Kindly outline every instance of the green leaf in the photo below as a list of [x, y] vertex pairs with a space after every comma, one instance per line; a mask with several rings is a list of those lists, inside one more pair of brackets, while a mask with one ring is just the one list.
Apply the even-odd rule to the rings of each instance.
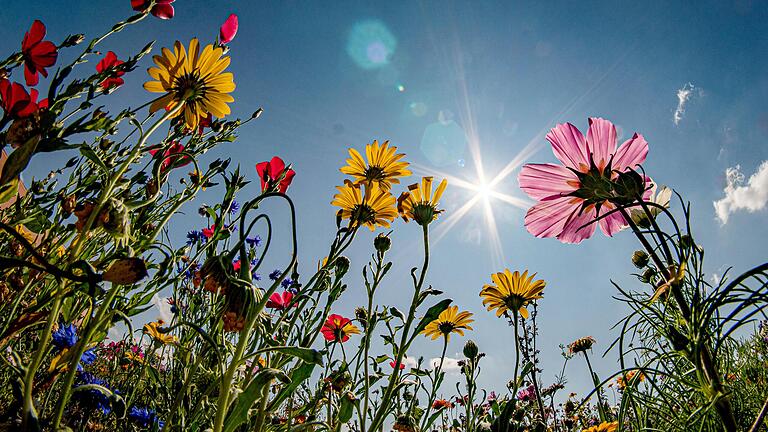
[[387, 355], [381, 355], [377, 357], [376, 356], [375, 361], [376, 363], [380, 364], [384, 362], [389, 359], [389, 356]]
[[85, 157], [96, 165], [99, 169], [105, 173], [109, 173], [109, 170], [107, 166], [93, 149], [86, 145], [80, 146], [80, 153]]
[[283, 388], [277, 396], [272, 400], [267, 409], [268, 413], [277, 409], [284, 400], [294, 393], [297, 388], [306, 380], [310, 377], [316, 365], [312, 363], [301, 363], [301, 365], [293, 369], [290, 376], [291, 383], [283, 387]]
[[2, 175], [0, 175], [0, 186], [5, 185], [18, 178], [20, 174], [27, 166], [37, 147], [41, 137], [38, 135], [31, 138], [9, 155], [2, 169]]
[[390, 314], [398, 318], [403, 321], [405, 321], [405, 319], [403, 314], [400, 310], [395, 307], [391, 307], [389, 310]]
[[265, 392], [265, 388], [269, 386], [273, 379], [277, 379], [290, 384], [290, 379], [286, 376], [284, 372], [278, 369], [267, 368], [259, 370], [251, 381], [237, 398], [234, 403], [225, 420], [224, 432], [232, 432], [249, 417], [249, 411], [254, 402], [262, 396]]
[[344, 423], [348, 422], [351, 418], [353, 413], [353, 409], [355, 405], [355, 400], [353, 394], [348, 393], [341, 398], [341, 402], [338, 413], [338, 418], [339, 422]]
[[314, 364], [322, 366], [323, 364], [323, 356], [321, 352], [315, 349], [289, 346], [279, 346], [277, 347], [272, 347], [259, 350], [259, 352], [278, 352], [287, 355], [299, 358], [306, 363]]
[[11, 179], [7, 184], [3, 184], [0, 188], [0, 204], [3, 204], [7, 202], [18, 194], [19, 184], [19, 178]]
[[444, 299], [438, 303], [433, 306], [429, 308], [426, 314], [420, 321], [417, 327], [416, 327], [414, 335], [418, 334], [424, 330], [428, 324], [437, 319], [440, 314], [449, 307], [452, 302], [452, 299]]

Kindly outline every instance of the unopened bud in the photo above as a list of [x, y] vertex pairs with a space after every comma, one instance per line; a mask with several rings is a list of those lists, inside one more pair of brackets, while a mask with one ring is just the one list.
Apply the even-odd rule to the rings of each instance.
[[264, 110], [260, 107], [253, 113], [251, 117], [252, 119], [256, 119], [260, 117], [262, 114]]
[[649, 257], [647, 253], [641, 250], [638, 250], [633, 253], [632, 258], [632, 262], [638, 269], [642, 269], [647, 265], [649, 261]]
[[478, 346], [472, 340], [468, 340], [465, 344], [463, 350], [463, 352], [464, 356], [471, 360], [477, 357], [479, 352]]
[[75, 46], [83, 42], [85, 37], [84, 34], [76, 34], [72, 35], [69, 35], [65, 40], [62, 45], [64, 47], [70, 47]]
[[340, 256], [335, 259], [334, 263], [336, 272], [338, 277], [340, 277], [345, 274], [348, 270], [350, 265], [350, 259], [344, 256]]
[[381, 233], [374, 239], [374, 246], [377, 251], [382, 254], [386, 252], [390, 249], [391, 245], [391, 240], [388, 235]]

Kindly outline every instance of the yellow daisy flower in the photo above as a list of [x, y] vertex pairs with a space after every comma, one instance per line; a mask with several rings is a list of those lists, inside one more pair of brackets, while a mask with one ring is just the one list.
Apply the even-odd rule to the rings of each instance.
[[429, 176], [422, 178], [421, 184], [413, 184], [408, 187], [409, 191], [402, 193], [398, 200], [398, 211], [402, 218], [407, 222], [412, 219], [422, 226], [428, 224], [437, 218], [437, 216], [444, 211], [437, 208], [440, 199], [447, 185], [447, 180], [443, 178], [432, 196], [432, 187], [433, 177]]
[[542, 280], [534, 280], [535, 273], [529, 276], [527, 270], [521, 274], [517, 271], [513, 273], [508, 269], [504, 269], [506, 271], [493, 274], [491, 276], [493, 283], [484, 285], [479, 295], [483, 298], [483, 304], [490, 310], [496, 309], [496, 315], [500, 316], [509, 311], [519, 311], [523, 318], [528, 318], [528, 312], [525, 306], [531, 301], [542, 298], [542, 293], [545, 286], [546, 282]]
[[618, 430], [618, 421], [614, 422], [602, 422], [601, 424], [584, 429], [583, 432], [614, 432]]
[[219, 119], [231, 113], [227, 104], [233, 102], [234, 98], [228, 94], [235, 90], [232, 73], [224, 73], [230, 62], [230, 57], [223, 56], [223, 48], [206, 45], [201, 52], [198, 40], [194, 38], [190, 42], [188, 50], [178, 40], [174, 45], [174, 51], [163, 47], [162, 54], [152, 57], [157, 67], [148, 68], [148, 74], [156, 80], [144, 83], [144, 88], [150, 92], [167, 94], [151, 104], [150, 111], [155, 112], [161, 109], [172, 110], [182, 105], [181, 109], [174, 117], [183, 114], [186, 127], [195, 131], [201, 117], [206, 117], [208, 112]]
[[464, 330], [472, 330], [472, 327], [468, 325], [474, 321], [471, 317], [473, 314], [467, 311], [458, 312], [458, 306], [452, 306], [441, 312], [437, 319], [428, 324], [421, 333], [428, 337], [431, 337], [433, 341], [443, 335], [448, 341], [451, 333], [456, 333], [462, 336], [464, 335]]
[[400, 161], [405, 155], [396, 153], [397, 147], [393, 146], [389, 147], [389, 141], [384, 141], [381, 145], [376, 140], [366, 146], [366, 153], [367, 163], [356, 149], [352, 148], [349, 149], [350, 158], [346, 160], [347, 164], [339, 170], [343, 173], [352, 176], [355, 180], [355, 184], [366, 183], [377, 183], [380, 188], [385, 190], [389, 190], [392, 184], [399, 184], [399, 177], [411, 176], [411, 171], [407, 169], [409, 163], [404, 161]]
[[[346, 179], [343, 186], [337, 186], [338, 192], [331, 204], [340, 208], [337, 215], [342, 219], [349, 219], [352, 226], [362, 225], [366, 226], [372, 231], [378, 226], [389, 227], [391, 222], [395, 219], [397, 214], [395, 206], [396, 200], [387, 190], [381, 188], [375, 183], [356, 185]], [[364, 193], [360, 190], [364, 187]]]
[[175, 336], [165, 333], [161, 332], [159, 328], [161, 326], [165, 323], [161, 319], [156, 322], [151, 322], [144, 325], [143, 330], [144, 334], [146, 334], [156, 341], [164, 345], [173, 344], [177, 341]]

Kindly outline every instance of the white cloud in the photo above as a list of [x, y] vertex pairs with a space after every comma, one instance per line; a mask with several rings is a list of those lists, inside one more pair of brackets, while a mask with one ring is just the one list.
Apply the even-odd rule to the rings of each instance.
[[722, 224], [726, 224], [730, 215], [739, 210], [745, 210], [749, 212], [755, 212], [764, 209], [768, 201], [768, 160], [761, 163], [754, 174], [751, 175], [745, 185], [745, 177], [741, 170], [739, 165], [726, 169], [727, 184], [724, 190], [725, 197], [714, 202], [714, 205], [717, 217]]
[[416, 358], [412, 357], [405, 357], [402, 362], [403, 365], [407, 368], [414, 368], [418, 366], [418, 361]]
[[171, 311], [171, 307], [164, 298], [162, 298], [156, 293], [152, 298], [152, 302], [154, 306], [157, 310], [160, 318], [166, 323], [170, 323], [173, 319], [173, 315]]
[[693, 85], [689, 82], [677, 91], [678, 104], [673, 117], [674, 124], [677, 126], [682, 119], [685, 111], [685, 106], [687, 102], [691, 96], [693, 92]]
[[[445, 357], [443, 361], [442, 367], [442, 371], [448, 374], [458, 374], [461, 369], [458, 363], [461, 359], [449, 357]], [[439, 366], [440, 362], [440, 358], [431, 358], [430, 361], [431, 368], [435, 369]]]

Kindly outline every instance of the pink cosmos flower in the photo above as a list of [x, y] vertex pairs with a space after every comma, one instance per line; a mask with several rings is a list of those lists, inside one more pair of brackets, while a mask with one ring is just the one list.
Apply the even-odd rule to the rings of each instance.
[[297, 306], [293, 301], [294, 294], [289, 291], [286, 291], [282, 293], [273, 293], [270, 297], [266, 305], [267, 308], [282, 310]]
[[[578, 243], [592, 235], [595, 230], [595, 223], [585, 225], [617, 207], [607, 200], [596, 199], [602, 186], [618, 177], [618, 173], [634, 169], [645, 161], [648, 151], [648, 144], [642, 135], [636, 133], [617, 148], [617, 135], [615, 126], [609, 121], [599, 118], [590, 118], [586, 140], [576, 127], [569, 123], [556, 125], [545, 137], [551, 143], [554, 154], [562, 164], [528, 164], [523, 167], [518, 178], [521, 189], [538, 202], [525, 215], [526, 230], [537, 237], [554, 237], [564, 243]], [[611, 236], [627, 225], [623, 216], [617, 212], [599, 220], [599, 225], [604, 234]], [[644, 198], [650, 193], [650, 179], [646, 177]], [[583, 198], [584, 194], [589, 194], [589, 199]]]
[[[157, 0], [150, 11], [152, 15], [161, 19], [170, 19], [174, 17], [174, 8], [171, 4], [176, 0]], [[151, 2], [148, 0], [131, 0], [131, 5], [134, 11], [145, 11]]]
[[231, 14], [223, 24], [220, 28], [219, 43], [223, 45], [228, 43], [232, 41], [236, 35], [238, 30], [238, 18], [236, 14]]

